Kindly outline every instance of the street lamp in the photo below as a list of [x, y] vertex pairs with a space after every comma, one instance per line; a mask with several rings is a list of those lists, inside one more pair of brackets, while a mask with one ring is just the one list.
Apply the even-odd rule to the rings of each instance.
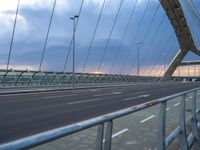
[[163, 71], [165, 75], [166, 69], [166, 53], [164, 51], [163, 56]]
[[141, 43], [142, 45], [142, 41], [139, 41], [135, 43], [137, 46], [137, 74], [138, 78], [140, 74], [140, 56], [139, 47]]
[[76, 24], [76, 20], [80, 17], [77, 15], [75, 15], [69, 18], [73, 21], [73, 88], [75, 84], [75, 38]]

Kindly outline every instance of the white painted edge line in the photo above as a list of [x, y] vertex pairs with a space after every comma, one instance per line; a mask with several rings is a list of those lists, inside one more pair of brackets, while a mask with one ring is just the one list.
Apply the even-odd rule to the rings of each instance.
[[95, 99], [85, 100], [73, 102], [67, 103], [70, 105], [81, 103], [84, 103], [93, 101], [97, 101], [101, 100], [101, 98], [97, 98]]
[[56, 95], [58, 96], [54, 95], [54, 96], [43, 97], [41, 97], [45, 99], [58, 98], [72, 96], [76, 96], [76, 94], [71, 94], [67, 95]]
[[[62, 93], [63, 92], [64, 93], [66, 91], [38, 91], [40, 92], [30, 93], [18, 93], [10, 94], [6, 94], [0, 95], [0, 97], [9, 97], [23, 95], [21, 96], [32, 95], [36, 95], [46, 93], [44, 94], [49, 93]], [[21, 91], [21, 92], [25, 92], [23, 91], [25, 90]], [[28, 90], [27, 89], [27, 91], [28, 91]]]
[[177, 103], [172, 106], [177, 106], [181, 104], [179, 103]]
[[169, 108], [166, 109], [167, 111], [171, 109]]
[[153, 116], [148, 117], [145, 119], [140, 121], [140, 123], [143, 123], [155, 117], [155, 115], [151, 115]]
[[[128, 128], [126, 128], [112, 135], [112, 138], [114, 138], [128, 131]], [[103, 139], [103, 142], [105, 142], [105, 139]]]

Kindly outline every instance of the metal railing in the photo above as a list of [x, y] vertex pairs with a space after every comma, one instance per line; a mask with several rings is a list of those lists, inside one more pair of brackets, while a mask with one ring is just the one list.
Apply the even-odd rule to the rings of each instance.
[[[197, 119], [197, 115], [199, 114], [200, 110], [197, 106], [197, 99], [199, 98], [200, 88], [196, 88], [188, 91], [183, 92], [162, 98], [145, 103], [141, 104], [108, 114], [91, 119], [59, 128], [38, 134], [25, 138], [12, 142], [0, 145], [0, 150], [23, 149], [32, 148], [43, 144], [72, 134], [96, 126], [98, 126], [96, 141], [96, 145], [95, 150], [111, 150], [112, 145], [112, 141], [113, 121], [118, 118], [120, 118], [141, 110], [160, 104], [160, 109], [158, 119], [157, 143], [156, 148], [158, 150], [163, 150], [167, 149], [172, 142], [179, 137], [179, 144], [181, 150], [189, 150], [194, 145], [199, 150], [200, 148], [200, 131], [199, 133], [200, 123]], [[167, 137], [165, 132], [166, 128], [166, 114], [167, 104], [170, 100], [181, 97], [179, 116], [179, 125], [180, 126], [176, 127]], [[186, 98], [187, 94], [193, 94], [191, 106], [191, 114], [187, 119], [185, 114], [186, 112]], [[190, 125], [191, 131], [188, 136], [186, 132], [186, 127]]]

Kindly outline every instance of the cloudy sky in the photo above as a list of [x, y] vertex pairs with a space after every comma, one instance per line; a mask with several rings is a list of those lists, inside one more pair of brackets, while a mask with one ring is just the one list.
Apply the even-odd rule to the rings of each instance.
[[[123, 0], [115, 25], [112, 26], [120, 4], [120, 0], [106, 0], [100, 20], [88, 58], [85, 71], [88, 72], [96, 72], [98, 68], [102, 58], [103, 62], [99, 71], [104, 72], [123, 73], [134, 73], [136, 69], [136, 65], [137, 47], [140, 51], [140, 62], [144, 73], [146, 70], [157, 73], [156, 70], [160, 69], [164, 62], [168, 64], [178, 50], [179, 46], [172, 28], [158, 0], [144, 0]], [[54, 0], [21, 0], [20, 3], [11, 57], [10, 62], [10, 67], [17, 69], [29, 69], [38, 70], [50, 18]], [[57, 0], [49, 36], [42, 66], [42, 70], [62, 71], [66, 60], [72, 35], [72, 22], [69, 18], [79, 12], [82, 0]], [[103, 0], [85, 0], [81, 12], [76, 32], [76, 71], [81, 72], [86, 60], [87, 53], [89, 49], [103, 2]], [[17, 0], [0, 0], [0, 65], [1, 69], [6, 68], [15, 15], [17, 4]], [[188, 22], [192, 29], [193, 35], [197, 45], [200, 46], [199, 36], [200, 32], [199, 23], [195, 17], [190, 17], [194, 14], [187, 13]], [[70, 53], [67, 63], [66, 71], [71, 71], [72, 67], [72, 53]], [[198, 59], [200, 58], [191, 54], [185, 59]], [[200, 1], [193, 0], [198, 9], [200, 9]], [[136, 46], [136, 41], [143, 41], [142, 45]], [[190, 11], [185, 7], [185, 12]], [[133, 16], [130, 15], [134, 8]], [[105, 50], [105, 54], [103, 58], [102, 57]], [[111, 39], [108, 41], [109, 35]], [[111, 68], [113, 64], [113, 70]], [[130, 23], [128, 24], [130, 18]], [[127, 27], [127, 32], [125, 33]]]

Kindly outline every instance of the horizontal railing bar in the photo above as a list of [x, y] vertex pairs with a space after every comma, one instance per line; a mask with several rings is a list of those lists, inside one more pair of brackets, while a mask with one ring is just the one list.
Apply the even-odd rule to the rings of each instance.
[[138, 111], [141, 110], [145, 109], [163, 102], [168, 101], [172, 99], [180, 96], [194, 91], [200, 89], [200, 88], [197, 88], [190, 90], [183, 92], [182, 92], [169, 96], [155, 100], [145, 103], [141, 104], [131, 107], [115, 112], [111, 113], [101, 116], [91, 119], [77, 123], [73, 124], [63, 127], [55, 129], [38, 134], [15, 141], [1, 145], [0, 146], [0, 150], [20, 149], [25, 149], [30, 148], [49, 142], [57, 139], [85, 129], [87, 129], [106, 122], [109, 121], [119, 118]]
[[[181, 130], [180, 126], [179, 126], [169, 134], [166, 138], [165, 143], [166, 147], [168, 147], [176, 138], [179, 134], [180, 134]], [[192, 120], [192, 116], [189, 116], [186, 120], [186, 125], [188, 125]], [[200, 113], [200, 109], [197, 109], [196, 112], [196, 114]], [[200, 126], [200, 121], [199, 124]]]
[[[191, 148], [193, 145], [194, 139], [194, 135], [191, 133], [190, 133], [187, 139], [188, 141], [189, 148]], [[200, 129], [200, 122], [198, 122], [197, 125], [198, 129]]]

